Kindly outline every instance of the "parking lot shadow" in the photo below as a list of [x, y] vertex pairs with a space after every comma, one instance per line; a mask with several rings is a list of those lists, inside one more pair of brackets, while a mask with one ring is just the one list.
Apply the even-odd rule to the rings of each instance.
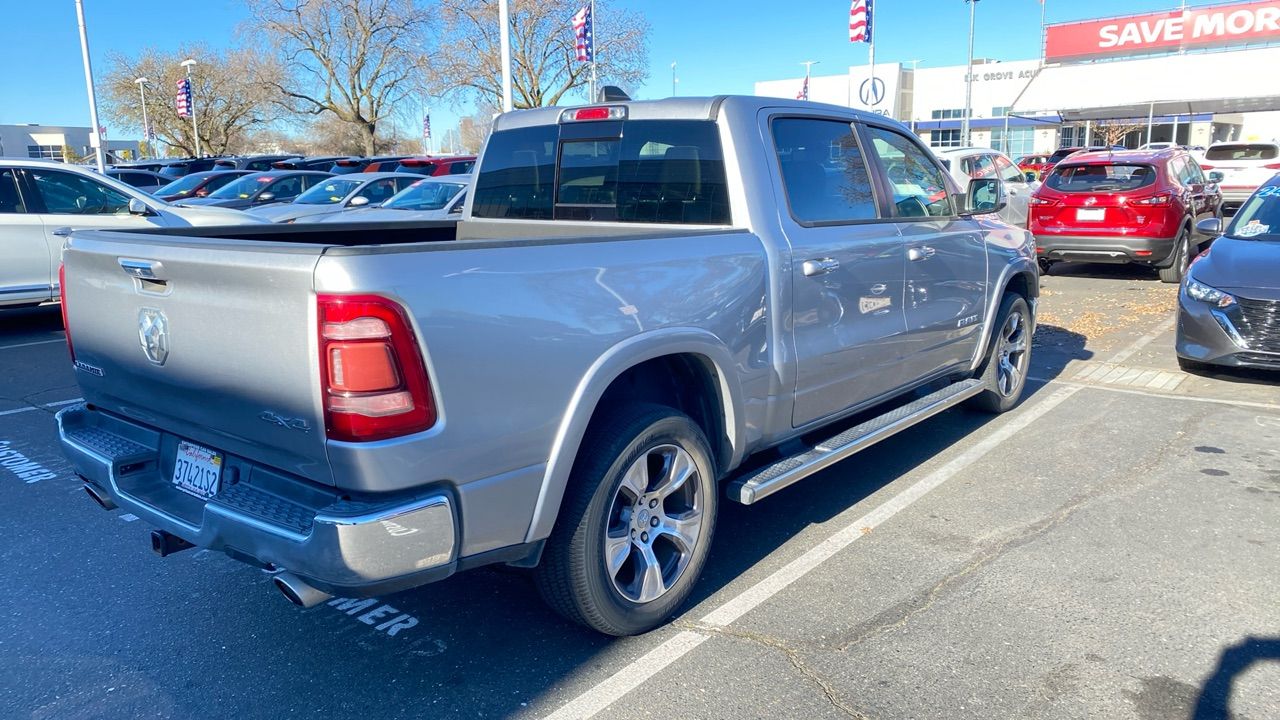
[[39, 333], [58, 332], [63, 330], [60, 309], [56, 304], [46, 306], [6, 310], [0, 310], [0, 333], [6, 336], [27, 333]]
[[1247, 637], [1240, 643], [1227, 647], [1222, 653], [1214, 672], [1203, 684], [1190, 720], [1228, 720], [1235, 717], [1230, 711], [1230, 697], [1234, 680], [1257, 663], [1269, 661], [1280, 662], [1280, 638], [1267, 638]]
[[1120, 280], [1129, 280], [1159, 282], [1158, 273], [1154, 268], [1135, 264], [1109, 263], [1054, 263], [1047, 274], [1054, 277], [1075, 277]]
[[1072, 360], [1090, 360], [1095, 354], [1086, 347], [1088, 338], [1082, 334], [1056, 325], [1042, 324], [1037, 325], [1032, 344], [1032, 355], [1029, 373], [1032, 378], [1044, 381], [1056, 379]]
[[1186, 369], [1187, 372], [1193, 375], [1209, 379], [1231, 383], [1257, 385], [1265, 385], [1280, 387], [1280, 375], [1273, 370], [1231, 367], [1214, 365], [1207, 365]]

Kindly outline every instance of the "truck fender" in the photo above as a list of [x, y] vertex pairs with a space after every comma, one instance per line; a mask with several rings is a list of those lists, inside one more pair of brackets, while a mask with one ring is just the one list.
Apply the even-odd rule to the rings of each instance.
[[[526, 537], [526, 543], [544, 539], [551, 533], [581, 440], [601, 398], [611, 383], [628, 370], [648, 360], [668, 355], [695, 354], [707, 358], [715, 370], [724, 425], [731, 452], [730, 467], [739, 463], [743, 454], [744, 420], [742, 392], [731, 353], [718, 338], [705, 330], [686, 328], [665, 328], [630, 337], [607, 350], [588, 369], [575, 389], [554, 438], [538, 498]], [[708, 438], [715, 444], [717, 438]]]
[[980, 339], [971, 362], [971, 370], [976, 371], [985, 359], [992, 335], [997, 314], [1004, 295], [1014, 277], [1024, 273], [1028, 278], [1029, 296], [1027, 300], [1032, 310], [1032, 317], [1034, 321], [1036, 300], [1039, 293], [1039, 271], [1034, 259], [1019, 255], [1010, 259], [1002, 269], [998, 278], [991, 287], [998, 288], [998, 292], [992, 292], [988, 298], [984, 324], [981, 332]]

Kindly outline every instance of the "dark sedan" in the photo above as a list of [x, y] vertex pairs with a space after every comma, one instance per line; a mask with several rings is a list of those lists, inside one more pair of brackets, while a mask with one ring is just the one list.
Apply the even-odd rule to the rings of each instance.
[[170, 202], [175, 202], [186, 199], [203, 198], [240, 177], [251, 174], [251, 170], [215, 170], [189, 174], [172, 181], [157, 190], [153, 194], [160, 199]]
[[106, 169], [106, 175], [145, 192], [154, 194], [157, 189], [169, 183], [172, 178], [156, 172], [132, 168], [122, 168], [115, 167]]
[[277, 170], [246, 175], [211, 193], [206, 197], [180, 201], [178, 205], [222, 207], [236, 209], [244, 209], [269, 203], [290, 202], [315, 183], [331, 175], [327, 172], [282, 170]]
[[[1258, 189], [1242, 206], [1220, 237], [1191, 264], [1180, 290], [1176, 348], [1180, 365], [1187, 370], [1202, 369], [1205, 364], [1280, 369], [1280, 176], [1276, 176]], [[1207, 219], [1198, 224], [1203, 235], [1221, 232], [1221, 220]]]

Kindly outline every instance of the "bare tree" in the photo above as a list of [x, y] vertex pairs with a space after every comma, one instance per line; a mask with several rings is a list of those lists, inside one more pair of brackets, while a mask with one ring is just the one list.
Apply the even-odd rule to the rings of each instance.
[[1104, 145], [1109, 146], [1122, 144], [1127, 135], [1145, 127], [1145, 123], [1140, 123], [1134, 120], [1117, 119], [1099, 121], [1095, 124], [1093, 131], [1096, 137], [1100, 139]]
[[492, 129], [494, 111], [482, 108], [474, 114], [460, 119], [458, 132], [461, 149], [468, 153], [474, 154], [480, 152]]
[[[518, 109], [558, 104], [567, 94], [588, 84], [589, 65], [576, 60], [575, 41], [571, 23], [572, 17], [583, 5], [585, 0], [512, 0], [510, 4], [513, 105]], [[433, 86], [439, 94], [465, 92], [494, 107], [501, 107], [501, 82], [498, 10], [495, 0], [440, 0], [443, 42], [431, 67]], [[613, 8], [612, 3], [597, 0], [595, 47], [600, 82], [635, 87], [647, 79], [649, 24], [640, 13]]]
[[265, 88], [261, 80], [273, 77], [273, 66], [248, 50], [214, 51], [204, 45], [180, 48], [177, 52], [165, 52], [152, 48], [143, 50], [136, 58], [113, 53], [107, 57], [107, 71], [100, 86], [107, 118], [114, 124], [141, 128], [143, 113], [136, 78], [146, 77], [150, 83], [147, 88], [147, 116], [159, 142], [182, 155], [194, 155], [195, 147], [191, 119], [178, 117], [174, 101], [177, 81], [187, 75], [180, 63], [188, 57], [199, 60], [193, 76], [193, 99], [196, 106], [201, 150], [212, 155], [238, 151], [243, 148], [250, 130], [266, 125], [278, 119], [281, 109], [272, 102], [273, 93]]
[[293, 110], [318, 116], [330, 115], [356, 129], [365, 155], [375, 154], [378, 143], [378, 126], [418, 87], [421, 69], [426, 65], [430, 13], [418, 0], [247, 0], [253, 24], [250, 33], [262, 38], [273, 50], [284, 70], [279, 79], [267, 81]]

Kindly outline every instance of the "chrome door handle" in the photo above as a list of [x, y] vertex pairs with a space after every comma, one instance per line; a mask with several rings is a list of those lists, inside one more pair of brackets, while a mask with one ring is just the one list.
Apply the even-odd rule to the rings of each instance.
[[832, 258], [819, 258], [804, 261], [802, 265], [803, 274], [808, 277], [823, 275], [831, 272], [839, 268], [839, 262]]
[[72, 228], [68, 227], [61, 227], [52, 231], [52, 235], [60, 237], [69, 237], [73, 232]]
[[930, 259], [936, 254], [936, 250], [934, 248], [926, 246], [921, 246], [908, 249], [908, 259], [912, 261], [920, 261]]

